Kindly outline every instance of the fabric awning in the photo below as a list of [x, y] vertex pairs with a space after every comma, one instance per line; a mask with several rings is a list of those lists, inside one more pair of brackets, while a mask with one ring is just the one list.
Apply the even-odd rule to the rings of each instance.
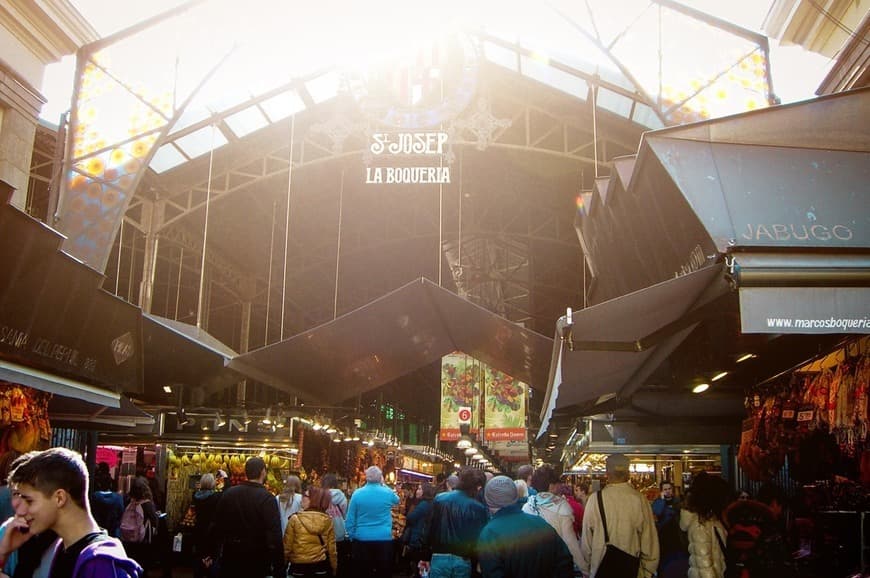
[[120, 394], [100, 388], [78, 381], [22, 365], [0, 360], [0, 380], [20, 384], [57, 395], [68, 396], [75, 396], [84, 401], [99, 404], [103, 407], [111, 407], [116, 408], [120, 406]]
[[242, 374], [305, 399], [334, 404], [354, 397], [428, 365], [454, 351], [462, 351], [542, 391], [547, 383], [547, 362], [552, 345], [552, 340], [513, 323], [425, 279], [412, 282], [372, 302], [333, 321], [282, 341], [234, 358], [227, 365]]
[[103, 276], [60, 250], [61, 235], [10, 205], [0, 203], [0, 315], [0, 357], [4, 362], [6, 379], [62, 395], [87, 396], [92, 401], [117, 405], [117, 391], [140, 392], [142, 387], [141, 309], [101, 289]]
[[118, 407], [111, 408], [101, 405], [90, 403], [84, 400], [55, 394], [49, 402], [48, 411], [52, 427], [70, 427], [87, 430], [110, 431], [129, 431], [133, 430], [137, 433], [149, 433], [156, 422], [153, 416], [139, 409], [127, 396], [120, 396]]
[[150, 314], [143, 314], [143, 337], [145, 364], [145, 374], [144, 378], [146, 390], [150, 392], [159, 391], [164, 385], [183, 384], [201, 388], [208, 392], [218, 391], [241, 380], [242, 376], [226, 367], [228, 362], [238, 354], [220, 341], [201, 329], [185, 323]]
[[592, 406], [615, 397], [624, 397], [636, 390], [655, 369], [688, 335], [703, 316], [703, 307], [727, 292], [722, 264], [715, 264], [699, 270], [605, 302], [574, 313], [571, 327], [564, 316], [557, 322], [557, 339], [553, 345], [550, 380], [542, 412], [542, 424], [538, 436], [546, 432], [554, 412], [583, 404]]

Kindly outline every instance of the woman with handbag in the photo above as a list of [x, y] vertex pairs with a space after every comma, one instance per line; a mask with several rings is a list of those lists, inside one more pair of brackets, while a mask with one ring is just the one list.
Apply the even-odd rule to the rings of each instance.
[[318, 577], [335, 575], [337, 568], [337, 553], [334, 529], [332, 519], [326, 512], [331, 503], [331, 496], [328, 490], [317, 487], [309, 487], [302, 495], [303, 510], [292, 515], [289, 519], [283, 540], [285, 559], [290, 565], [288, 576], [299, 577]]

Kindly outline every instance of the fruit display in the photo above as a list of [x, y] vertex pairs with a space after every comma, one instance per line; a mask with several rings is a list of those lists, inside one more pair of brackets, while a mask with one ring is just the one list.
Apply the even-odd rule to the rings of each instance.
[[181, 451], [167, 450], [166, 456], [168, 477], [166, 496], [166, 506], [170, 527], [178, 527], [184, 524], [183, 517], [189, 508], [193, 489], [190, 485], [190, 479], [208, 473], [217, 474], [218, 470], [223, 470], [229, 477], [230, 485], [236, 485], [246, 480], [244, 468], [246, 460], [254, 455], [262, 457], [267, 467], [267, 476], [265, 485], [270, 492], [277, 494], [283, 489], [283, 480], [291, 470], [295, 470], [293, 457], [285, 450], [279, 450], [273, 453], [244, 451], [238, 451], [234, 453], [223, 453], [219, 451], [207, 451], [203, 448], [197, 451], [193, 449]]

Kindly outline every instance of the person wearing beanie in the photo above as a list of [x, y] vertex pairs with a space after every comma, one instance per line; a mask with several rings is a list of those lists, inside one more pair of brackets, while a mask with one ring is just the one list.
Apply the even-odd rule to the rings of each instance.
[[517, 485], [509, 477], [500, 475], [492, 478], [485, 486], [484, 498], [492, 517], [480, 533], [478, 545], [479, 564], [483, 578], [521, 578], [533, 576], [539, 577], [570, 578], [574, 576], [572, 558], [564, 542], [547, 522], [541, 518], [524, 513], [518, 501]]

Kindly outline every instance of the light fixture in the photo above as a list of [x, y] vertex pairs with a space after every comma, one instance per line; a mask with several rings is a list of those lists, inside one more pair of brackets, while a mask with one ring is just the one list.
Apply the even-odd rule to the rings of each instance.
[[326, 428], [326, 433], [331, 435], [332, 434], [336, 433], [337, 429], [333, 426], [332, 427], [331, 425]]
[[752, 353], [747, 353], [737, 358], [736, 362], [739, 363], [743, 362], [756, 357], [756, 355]]
[[457, 449], [464, 450], [469, 448], [473, 446], [471, 439], [467, 436], [462, 435], [457, 442], [456, 447]]
[[265, 415], [262, 420], [262, 424], [267, 425], [271, 425], [272, 422], [271, 417], [271, 407], [268, 407]]
[[215, 426], [219, 428], [225, 426], [227, 422], [226, 421], [222, 416], [220, 412], [216, 410], [215, 415]]
[[473, 447], [469, 447], [464, 450], [465, 455], [468, 456], [472, 456], [476, 454], [477, 453], [477, 449]]
[[710, 386], [708, 383], [699, 383], [693, 387], [692, 392], [698, 394], [702, 393], [708, 390]]
[[550, 433], [549, 436], [551, 438], [559, 438], [558, 433]]
[[718, 373], [711, 378], [711, 381], [715, 382], [723, 378], [728, 375], [729, 371], [723, 371], [719, 373]]
[[479, 461], [483, 459], [483, 455], [480, 453], [476, 453], [470, 457], [475, 461]]
[[312, 428], [314, 431], [318, 431], [322, 428], [321, 424], [315, 421], [315, 422], [312, 427]]
[[164, 385], [163, 387], [163, 391], [168, 394], [171, 394], [172, 392], [172, 387], [169, 385]]
[[191, 423], [189, 418], [188, 418], [184, 409], [180, 407], [177, 411], [177, 417], [178, 427], [182, 427]]

